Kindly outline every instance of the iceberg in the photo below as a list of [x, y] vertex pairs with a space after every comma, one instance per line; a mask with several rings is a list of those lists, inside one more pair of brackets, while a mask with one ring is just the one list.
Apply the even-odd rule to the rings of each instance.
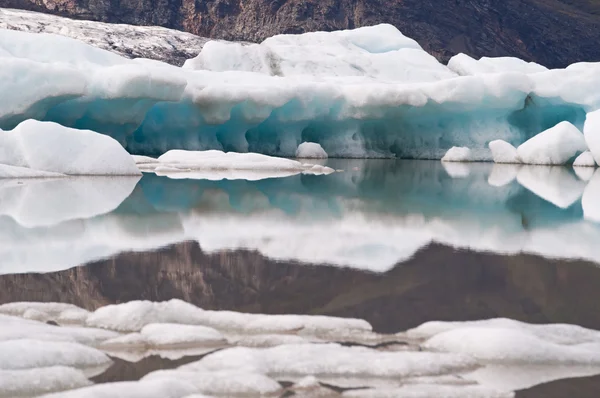
[[327, 154], [321, 146], [316, 143], [304, 142], [299, 145], [296, 151], [296, 158], [311, 159], [324, 159], [329, 158]]
[[[67, 128], [55, 123], [32, 120], [26, 120], [18, 125], [14, 130], [0, 132], [0, 172], [13, 173], [17, 177], [55, 177], [63, 175], [142, 175], [131, 157], [113, 138], [90, 131]], [[5, 164], [14, 167], [6, 168]]]
[[316, 142], [332, 157], [386, 157], [439, 159], [452, 147], [470, 147], [478, 160], [489, 160], [488, 142], [500, 139], [516, 146], [565, 120], [582, 129], [587, 114], [600, 108], [600, 91], [591, 88], [600, 86], [600, 66], [596, 64], [577, 64], [561, 70], [549, 70], [512, 59], [475, 60], [477, 72], [456, 72], [457, 59], [449, 67], [439, 63], [415, 42], [390, 25], [386, 24], [346, 31], [274, 36], [259, 44], [208, 42], [197, 57], [190, 60], [181, 68], [155, 61], [131, 60], [69, 38], [54, 35], [0, 30], [0, 91], [12, 94], [0, 100], [0, 129], [11, 129], [26, 119], [53, 121], [68, 127], [92, 130], [113, 137], [132, 154], [157, 156], [173, 149], [249, 152], [292, 157], [301, 142]]
[[502, 140], [495, 140], [491, 142], [490, 141], [489, 145], [494, 163], [512, 164], [516, 164], [521, 163], [518, 155], [517, 150], [513, 145]]
[[469, 162], [472, 158], [470, 149], [466, 147], [453, 147], [448, 150], [441, 160], [443, 162]]
[[576, 158], [573, 164], [574, 167], [595, 167], [596, 163], [592, 154], [590, 151], [585, 151], [580, 155]]
[[584, 126], [584, 135], [586, 143], [594, 158], [596, 163], [600, 164], [600, 110], [596, 110], [598, 111], [591, 112], [587, 114]]
[[523, 163], [538, 165], [561, 165], [565, 164], [572, 158], [579, 153], [587, 151], [587, 146], [583, 134], [574, 126], [568, 122], [562, 122], [557, 125], [537, 135], [521, 145], [517, 149], [518, 156]]
[[548, 71], [546, 67], [533, 62], [527, 62], [517, 58], [511, 57], [496, 57], [498, 58], [482, 57], [478, 61], [469, 56], [461, 53], [452, 57], [448, 63], [448, 68], [461, 76], [468, 76], [483, 75], [497, 73], [506, 73], [510, 72], [531, 74]]
[[51, 367], [38, 368], [23, 370], [0, 370], [0, 397], [4, 398], [25, 397], [38, 396], [44, 394], [64, 391], [88, 386], [92, 383], [87, 379], [83, 373], [73, 368], [57, 366]]

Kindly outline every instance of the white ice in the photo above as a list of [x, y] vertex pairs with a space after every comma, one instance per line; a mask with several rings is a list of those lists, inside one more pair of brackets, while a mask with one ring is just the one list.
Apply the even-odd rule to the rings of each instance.
[[574, 167], [595, 167], [596, 163], [592, 154], [590, 151], [585, 151], [580, 155], [576, 158], [573, 164]]
[[471, 150], [466, 147], [453, 147], [448, 150], [441, 160], [443, 162], [467, 162], [471, 160]]
[[103, 342], [102, 347], [107, 348], [117, 349], [121, 347], [134, 346], [142, 347], [146, 349], [150, 348], [167, 349], [202, 347], [219, 347], [227, 344], [227, 341], [223, 335], [215, 329], [203, 326], [176, 324], [164, 324], [157, 323], [144, 326], [139, 333], [131, 334], [122, 336], [109, 340]]
[[328, 158], [328, 156], [324, 149], [317, 143], [308, 142], [304, 142], [299, 145], [296, 151], [296, 158], [307, 159], [324, 159]]
[[567, 208], [574, 204], [582, 195], [586, 187], [586, 183], [580, 180], [567, 169], [559, 166], [539, 166], [527, 165], [520, 168], [517, 177], [518, 182], [523, 186], [537, 195], [560, 208]]
[[[101, 384], [74, 390], [41, 396], [40, 398], [182, 398], [190, 396], [198, 392], [196, 388], [188, 382], [170, 379], [164, 380], [151, 380], [140, 382], [125, 382]], [[197, 398], [203, 398], [200, 394]]]
[[461, 76], [472, 76], [499, 73], [507, 73], [512, 72], [530, 74], [548, 71], [546, 67], [533, 62], [527, 62], [518, 58], [510, 57], [496, 57], [498, 58], [482, 57], [478, 61], [465, 54], [461, 53], [451, 58], [448, 63], [448, 68]]
[[596, 163], [600, 164], [600, 110], [593, 111], [595, 112], [590, 112], [586, 115], [586, 119], [584, 125], [584, 135], [586, 143], [594, 158]]
[[72, 389], [84, 387], [92, 384], [82, 372], [72, 368], [60, 366], [37, 368], [22, 370], [0, 370], [0, 398], [29, 397], [50, 393], [64, 391]]
[[458, 386], [426, 385], [410, 385], [392, 389], [369, 389], [351, 390], [343, 393], [342, 397], [373, 398], [395, 398], [399, 397], [406, 398], [429, 398], [433, 397], [456, 398], [510, 398], [514, 397], [514, 393], [499, 391], [493, 388], [478, 386]]
[[[131, 157], [117, 141], [105, 135], [86, 130], [78, 130], [67, 128], [55, 123], [32, 120], [27, 120], [19, 124], [13, 131], [4, 131], [0, 133], [0, 164], [32, 169], [29, 175], [21, 176], [33, 176], [38, 171], [74, 175], [140, 175], [140, 171]], [[56, 176], [43, 173], [37, 176]]]
[[594, 173], [584, 190], [582, 198], [582, 206], [585, 219], [596, 223], [600, 223], [600, 168], [594, 172]]
[[568, 122], [562, 122], [557, 125], [539, 134], [520, 145], [517, 149], [518, 156], [523, 163], [539, 165], [561, 165], [565, 164], [578, 153], [587, 151], [587, 146], [583, 134], [574, 126]]
[[489, 143], [489, 147], [492, 153], [492, 158], [495, 163], [500, 163], [517, 164], [521, 162], [517, 153], [517, 149], [512, 145], [502, 140], [495, 140]]

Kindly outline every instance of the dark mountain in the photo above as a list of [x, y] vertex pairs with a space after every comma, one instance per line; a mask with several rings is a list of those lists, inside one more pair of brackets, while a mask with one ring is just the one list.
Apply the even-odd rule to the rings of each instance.
[[472, 56], [514, 56], [538, 62], [550, 67], [562, 67], [577, 61], [600, 61], [600, 0], [316, 0], [0, 0], [0, 6], [46, 12], [76, 18], [139, 25], [157, 25], [184, 30], [201, 36], [232, 40], [258, 41], [278, 33], [299, 33], [308, 31], [345, 29], [380, 23], [391, 23], [407, 35], [416, 39], [423, 47], [442, 61], [459, 52], [464, 52]]

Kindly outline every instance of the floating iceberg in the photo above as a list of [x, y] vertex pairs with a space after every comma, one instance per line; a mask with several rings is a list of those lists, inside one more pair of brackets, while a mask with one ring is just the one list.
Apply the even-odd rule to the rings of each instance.
[[180, 68], [157, 62], [130, 60], [65, 37], [4, 30], [0, 31], [0, 55], [3, 67], [0, 73], [0, 91], [12, 94], [0, 100], [0, 128], [10, 129], [28, 118], [58, 122], [65, 126], [91, 130], [112, 136], [134, 154], [159, 155], [171, 149], [203, 150], [214, 149], [239, 152], [251, 152], [292, 157], [301, 142], [319, 143], [330, 157], [391, 157], [440, 159], [449, 148], [467, 146], [475, 152], [478, 160], [490, 159], [487, 143], [498, 138], [517, 145], [565, 120], [582, 128], [587, 113], [600, 108], [600, 92], [591, 88], [600, 86], [600, 66], [596, 64], [577, 64], [562, 70], [548, 70], [513, 59], [476, 60], [474, 70], [456, 72], [457, 59], [448, 67], [439, 63], [416, 43], [388, 24], [347, 31], [276, 36], [254, 45], [218, 42], [208, 42], [198, 56]]
[[518, 155], [517, 150], [514, 146], [502, 140], [495, 140], [489, 143], [489, 147], [492, 154], [492, 158], [495, 163], [514, 164], [522, 163], [521, 162]]
[[517, 153], [520, 160], [524, 163], [538, 165], [562, 165], [566, 163], [577, 154], [587, 151], [587, 146], [583, 134], [574, 126], [568, 122], [562, 122], [557, 125], [537, 135], [521, 145], [517, 149]]
[[300, 144], [296, 152], [296, 158], [311, 159], [324, 159], [329, 158], [327, 154], [321, 146], [316, 143], [304, 142]]
[[467, 162], [472, 160], [471, 150], [466, 147], [453, 147], [448, 150], [441, 160], [443, 162]]
[[598, 111], [591, 112], [587, 114], [584, 126], [584, 135], [586, 143], [594, 158], [596, 162], [600, 165], [600, 110], [596, 110]]
[[511, 57], [502, 57], [492, 58], [486, 57], [476, 60], [469, 56], [461, 53], [451, 58], [448, 63], [448, 68], [461, 76], [466, 76], [483, 75], [497, 73], [507, 73], [512, 72], [530, 74], [548, 71], [546, 67], [533, 62], [527, 62], [517, 58]]
[[[0, 172], [13, 173], [17, 177], [54, 177], [62, 175], [137, 175], [141, 174], [130, 155], [112, 138], [90, 131], [67, 128], [55, 123], [28, 120], [21, 123], [12, 131], [6, 131], [0, 132]], [[14, 166], [7, 169], [5, 165]]]
[[574, 167], [595, 167], [596, 163], [592, 154], [590, 151], [585, 151], [580, 155], [576, 158], [573, 164]]
[[4, 398], [27, 397], [36, 396], [49, 393], [58, 392], [89, 386], [92, 383], [87, 379], [83, 373], [73, 368], [58, 366], [48, 367], [21, 370], [0, 370], [0, 397]]

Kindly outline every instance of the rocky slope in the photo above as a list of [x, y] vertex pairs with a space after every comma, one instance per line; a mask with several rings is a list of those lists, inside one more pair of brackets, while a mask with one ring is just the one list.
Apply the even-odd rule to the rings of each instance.
[[352, 28], [380, 23], [390, 23], [418, 41], [424, 48], [443, 61], [459, 51], [474, 56], [514, 56], [538, 62], [549, 67], [560, 67], [578, 61], [600, 61], [600, 48], [597, 44], [600, 29], [600, 0], [322, 0], [110, 0], [0, 0], [0, 7], [7, 7], [40, 11], [83, 19], [138, 25], [156, 25], [183, 30], [201, 36], [231, 40], [259, 41], [274, 34]]

